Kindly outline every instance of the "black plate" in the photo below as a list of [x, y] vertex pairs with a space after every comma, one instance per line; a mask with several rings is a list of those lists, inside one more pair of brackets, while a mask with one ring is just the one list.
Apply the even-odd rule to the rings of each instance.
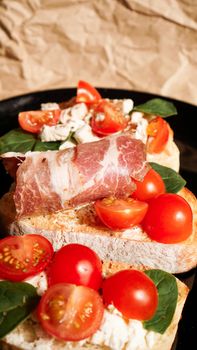
[[[165, 98], [174, 103], [178, 111], [178, 116], [169, 117], [168, 121], [174, 131], [175, 136], [175, 140], [181, 151], [181, 174], [187, 181], [187, 187], [197, 194], [197, 183], [196, 179], [197, 167], [197, 155], [196, 130], [194, 125], [197, 112], [197, 107], [177, 100]], [[39, 109], [41, 103], [50, 102], [60, 102], [68, 100], [75, 95], [76, 89], [62, 89], [50, 90], [23, 95], [8, 99], [0, 102], [0, 136], [17, 126], [17, 116], [20, 111], [35, 109]], [[178, 277], [191, 287], [193, 285], [192, 289], [186, 302], [183, 312], [182, 320], [180, 321], [177, 335], [173, 350], [177, 350], [194, 349], [197, 329], [197, 297], [197, 278], [194, 282], [195, 269], [187, 273], [181, 274]], [[116, 98], [133, 98], [135, 105], [146, 102], [147, 100], [160, 96], [151, 94], [125, 90], [111, 89], [99, 89], [103, 97]], [[8, 190], [11, 181], [5, 172], [1, 164], [0, 166], [0, 196]]]

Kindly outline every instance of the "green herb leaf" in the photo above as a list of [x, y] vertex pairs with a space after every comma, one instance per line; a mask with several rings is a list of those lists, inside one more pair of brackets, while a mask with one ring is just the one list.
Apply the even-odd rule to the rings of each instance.
[[61, 145], [61, 142], [43, 142], [39, 140], [37, 140], [34, 146], [33, 151], [41, 151], [54, 150], [58, 150], [60, 145]]
[[172, 320], [176, 308], [178, 297], [178, 289], [176, 280], [174, 276], [166, 272], [159, 270], [148, 270], [144, 272], [152, 279], [156, 286], [158, 291], [158, 306], [155, 314], [153, 318], [147, 321], [142, 322], [145, 329], [149, 330], [163, 334], [170, 324]]
[[36, 139], [34, 135], [26, 132], [21, 129], [14, 129], [12, 130], [1, 137], [0, 138], [0, 154], [2, 154], [8, 152], [17, 152], [26, 153], [27, 151], [31, 151], [34, 146]]
[[25, 153], [29, 151], [41, 151], [54, 150], [58, 150], [61, 143], [62, 142], [43, 142], [38, 139], [37, 139], [36, 135], [30, 134], [19, 128], [17, 129], [11, 130], [11, 131], [1, 137], [0, 138], [0, 154], [2, 154], [8, 152], [16, 152]]
[[28, 296], [30, 296], [35, 292], [35, 288], [31, 285], [27, 283], [15, 283], [8, 281], [0, 281], [0, 312], [6, 312], [16, 307], [21, 306], [24, 304], [25, 300]]
[[22, 321], [27, 318], [30, 313], [34, 310], [38, 303], [40, 298], [37, 294], [35, 287], [27, 283], [23, 282], [16, 283], [12, 282], [5, 281], [1, 281], [0, 284], [0, 338], [4, 337], [7, 334], [11, 331]]
[[154, 98], [156, 99], [152, 99], [143, 104], [136, 106], [135, 106], [133, 110], [143, 112], [149, 114], [157, 115], [162, 117], [166, 117], [178, 114], [176, 108], [173, 103], [170, 102], [159, 98]]
[[151, 167], [158, 173], [159, 173], [163, 180], [165, 185], [166, 191], [166, 192], [171, 193], [176, 193], [180, 191], [186, 184], [186, 182], [177, 172], [172, 169], [165, 166], [163, 166], [153, 162], [150, 162]]

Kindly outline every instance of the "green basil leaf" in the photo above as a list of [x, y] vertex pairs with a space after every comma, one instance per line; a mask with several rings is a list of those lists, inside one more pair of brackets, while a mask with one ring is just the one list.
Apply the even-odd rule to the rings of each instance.
[[1, 137], [0, 138], [0, 154], [2, 154], [8, 152], [17, 152], [26, 153], [27, 151], [31, 151], [36, 141], [36, 137], [32, 134], [26, 132], [21, 129], [13, 129]]
[[58, 141], [54, 142], [43, 142], [39, 140], [37, 140], [34, 146], [33, 151], [41, 151], [54, 150], [58, 150], [61, 144], [62, 143]]
[[[22, 321], [28, 317], [30, 313], [34, 310], [38, 303], [40, 298], [37, 294], [35, 287], [29, 284], [24, 282], [18, 283], [2, 281], [0, 285], [1, 295], [6, 303], [4, 307], [1, 301], [1, 309], [4, 309], [4, 311], [0, 312], [0, 338], [4, 337], [7, 334], [11, 331]], [[13, 295], [11, 297], [11, 291]]]
[[133, 110], [143, 112], [148, 114], [152, 114], [157, 115], [162, 117], [166, 117], [170, 116], [175, 115], [177, 114], [177, 110], [173, 103], [170, 102], [159, 98], [155, 98], [148, 101], [146, 103], [135, 106]]
[[35, 288], [31, 285], [27, 283], [16, 283], [8, 281], [0, 281], [0, 312], [6, 312], [16, 307], [21, 306], [25, 303], [25, 301], [28, 296], [32, 296], [32, 293], [35, 293]]
[[146, 330], [150, 330], [158, 333], [163, 334], [168, 327], [171, 323], [176, 308], [178, 297], [178, 289], [176, 280], [174, 276], [168, 273], [161, 270], [154, 269], [152, 270], [148, 270], [144, 272], [152, 279], [156, 286], [158, 291], [158, 306], [155, 314], [152, 319], [143, 322], [143, 325]]
[[153, 162], [150, 162], [151, 167], [158, 173], [159, 173], [163, 180], [165, 185], [166, 191], [166, 192], [171, 193], [176, 193], [180, 191], [186, 184], [186, 182], [177, 172], [172, 169], [165, 166], [163, 166]]

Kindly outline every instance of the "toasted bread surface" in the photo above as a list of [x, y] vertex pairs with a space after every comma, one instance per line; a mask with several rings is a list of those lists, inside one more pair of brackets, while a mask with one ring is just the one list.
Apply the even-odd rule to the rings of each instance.
[[187, 200], [191, 207], [193, 212], [193, 232], [187, 240], [174, 244], [165, 244], [152, 241], [144, 231], [138, 226], [122, 231], [113, 231], [103, 226], [96, 216], [92, 203], [90, 204], [70, 210], [66, 210], [49, 215], [35, 216], [23, 218], [19, 220], [15, 220], [15, 210], [11, 192], [7, 194], [0, 200], [0, 210], [1, 226], [4, 232], [14, 235], [19, 235], [35, 233], [43, 235], [51, 241], [55, 250], [66, 244], [75, 242], [83, 244], [88, 246], [97, 252], [103, 260], [115, 260], [140, 268], [148, 267], [162, 269], [172, 273], [178, 273], [187, 271], [196, 266], [197, 262], [197, 201], [194, 195], [186, 188], [184, 188], [178, 193]]

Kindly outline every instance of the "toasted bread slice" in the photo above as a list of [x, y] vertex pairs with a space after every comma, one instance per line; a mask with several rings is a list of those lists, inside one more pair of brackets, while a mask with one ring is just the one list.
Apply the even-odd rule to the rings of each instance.
[[[132, 338], [136, 336], [136, 340], [132, 345], [119, 339], [122, 335], [119, 326], [114, 324], [113, 332], [109, 328], [109, 337], [101, 339], [96, 338], [93, 336], [84, 341], [78, 342], [66, 342], [57, 340], [49, 335], [46, 334], [37, 321], [35, 314], [32, 314], [27, 320], [22, 323], [14, 330], [4, 338], [1, 344], [3, 350], [15, 350], [19, 349], [24, 350], [60, 350], [58, 349], [67, 350], [75, 349], [80, 350], [89, 349], [94, 350], [98, 349], [107, 350], [159, 350], [170, 350], [176, 335], [178, 325], [184, 305], [186, 299], [189, 291], [188, 287], [178, 279], [176, 279], [178, 288], [178, 300], [175, 312], [171, 323], [163, 335], [152, 331], [148, 331], [144, 329], [141, 322], [133, 320], [131, 322], [131, 327], [128, 331], [132, 332]], [[116, 272], [126, 268], [132, 268], [130, 266], [116, 262], [108, 262], [103, 262], [103, 274], [106, 276], [111, 275]], [[128, 322], [122, 318], [120, 313], [118, 317], [126, 324]], [[124, 346], [119, 347], [118, 343], [124, 343]], [[110, 345], [115, 341], [114, 346]], [[109, 340], [109, 339], [115, 337], [114, 339]]]
[[178, 193], [185, 198], [191, 206], [193, 213], [193, 231], [190, 237], [186, 240], [182, 242], [174, 244], [165, 244], [152, 241], [142, 229], [138, 226], [122, 231], [113, 231], [103, 226], [98, 219], [91, 204], [80, 207], [70, 210], [66, 210], [48, 215], [27, 217], [19, 220], [15, 220], [15, 209], [11, 193], [6, 194], [0, 201], [0, 210], [1, 226], [4, 231], [12, 235], [18, 235], [38, 233], [49, 239], [52, 243], [55, 250], [66, 244], [77, 242], [88, 246], [97, 252], [100, 256], [102, 260], [109, 260], [113, 261], [115, 256], [117, 261], [135, 266], [137, 268], [158, 268], [173, 273], [178, 273], [190, 270], [197, 264], [197, 236], [196, 232], [197, 220], [197, 201], [194, 195], [188, 189], [184, 188]]

